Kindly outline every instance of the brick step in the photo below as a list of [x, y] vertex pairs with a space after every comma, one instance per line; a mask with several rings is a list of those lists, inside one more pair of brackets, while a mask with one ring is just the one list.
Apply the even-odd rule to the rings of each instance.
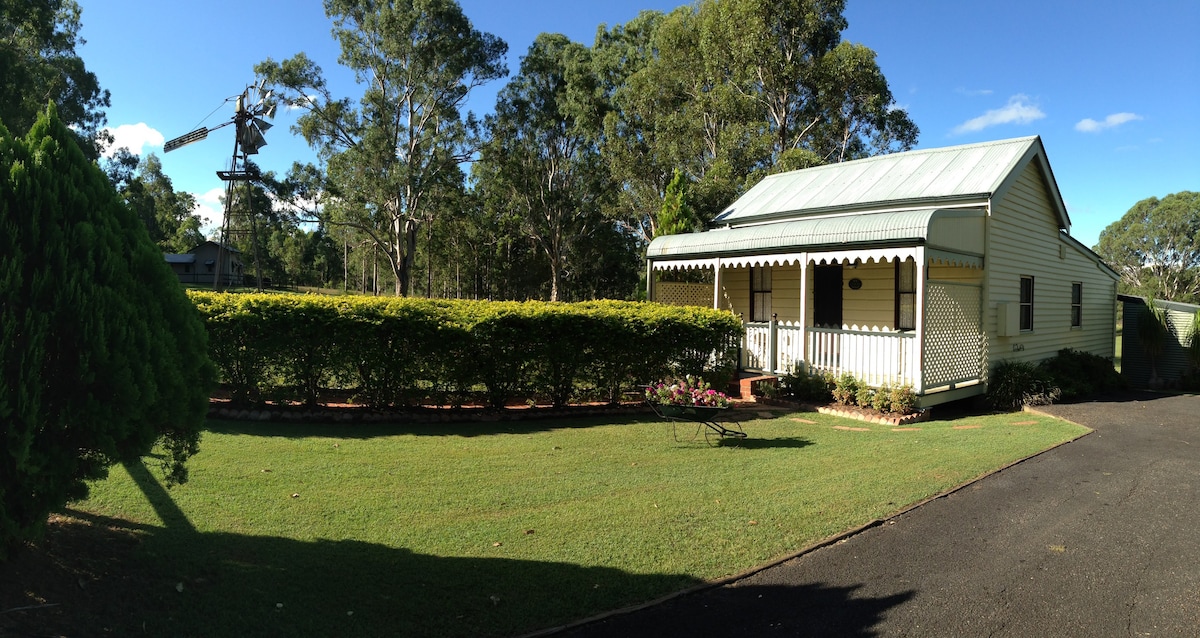
[[747, 400], [765, 394], [762, 390], [763, 386], [776, 386], [778, 382], [778, 378], [771, 375], [759, 375], [742, 377], [734, 380], [730, 383], [727, 395]]

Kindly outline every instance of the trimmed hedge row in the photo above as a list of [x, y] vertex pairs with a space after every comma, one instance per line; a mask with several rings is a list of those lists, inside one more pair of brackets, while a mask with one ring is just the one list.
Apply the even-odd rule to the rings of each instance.
[[533, 397], [563, 406], [584, 393], [613, 402], [634, 386], [669, 376], [700, 375], [720, 384], [732, 376], [741, 324], [735, 315], [715, 310], [646, 303], [606, 301], [581, 303], [507, 302], [192, 292], [188, 294], [203, 316], [208, 333], [210, 353], [235, 401], [252, 403], [270, 399], [316, 404], [323, 388], [353, 390], [355, 401], [380, 409], [428, 402], [456, 406], [473, 396], [482, 396], [488, 405], [498, 408], [515, 399]]

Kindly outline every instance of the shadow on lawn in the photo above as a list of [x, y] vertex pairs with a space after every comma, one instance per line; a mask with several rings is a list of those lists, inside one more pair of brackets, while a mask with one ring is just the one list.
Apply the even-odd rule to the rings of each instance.
[[651, 422], [657, 420], [651, 412], [640, 414], [615, 414], [603, 416], [547, 418], [495, 421], [465, 421], [438, 423], [292, 423], [269, 421], [243, 421], [208, 419], [204, 430], [220, 433], [272, 437], [299, 438], [319, 437], [353, 439], [366, 439], [396, 435], [472, 437], [513, 434], [525, 434], [556, 430]]
[[916, 592], [908, 591], [877, 598], [855, 596], [858, 587], [827, 586], [819, 582], [797, 585], [729, 586], [708, 590], [678, 598], [656, 606], [575, 628], [559, 635], [568, 638], [620, 636], [627, 638], [670, 636], [821, 636], [860, 637], [876, 636], [875, 626], [881, 622], [889, 609], [900, 606], [914, 597]]
[[[616, 569], [504, 558], [507, 548], [486, 543], [479, 549], [486, 557], [438, 557], [361, 541], [312, 541], [199, 531], [141, 462], [125, 466], [164, 524], [161, 528], [68, 510], [54, 522], [42, 549], [43, 561], [0, 565], [0, 635], [47, 635], [296, 636], [301, 635], [506, 636], [564, 624], [581, 617], [643, 601], [696, 585], [697, 579], [680, 574], [631, 574]], [[529, 542], [554, 542], [529, 535]]]

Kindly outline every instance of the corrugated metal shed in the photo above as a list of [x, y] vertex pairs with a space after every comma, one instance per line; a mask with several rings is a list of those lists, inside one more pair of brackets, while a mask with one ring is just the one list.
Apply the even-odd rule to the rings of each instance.
[[[1193, 318], [1200, 309], [1200, 305], [1154, 300], [1155, 304], [1166, 310], [1170, 331], [1161, 360], [1155, 364], [1158, 375], [1169, 384], [1177, 382], [1188, 372], [1190, 365], [1186, 349], [1190, 338]], [[1138, 325], [1147, 306], [1147, 300], [1141, 297], [1126, 295], [1118, 295], [1118, 299], [1123, 302], [1122, 318], [1123, 322], [1122, 335], [1121, 372], [1134, 387], [1147, 387], [1151, 376], [1151, 365], [1138, 336]]]
[[[737, 226], [745, 223], [785, 217], [825, 214], [842, 209], [857, 210], [893, 205], [934, 206], [938, 203], [971, 198], [985, 199], [1002, 191], [1018, 166], [1035, 156], [1052, 187], [1057, 192], [1039, 136], [1028, 137], [943, 148], [904, 152], [778, 174], [765, 178], [736, 201], [714, 220], [717, 224]], [[1068, 227], [1065, 208], [1059, 208], [1061, 227]]]

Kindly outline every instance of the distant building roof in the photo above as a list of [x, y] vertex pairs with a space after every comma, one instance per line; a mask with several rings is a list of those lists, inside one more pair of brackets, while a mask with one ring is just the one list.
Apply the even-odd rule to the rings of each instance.
[[172, 264], [188, 264], [195, 263], [195, 254], [180, 254], [164, 253], [164, 257], [167, 263]]

